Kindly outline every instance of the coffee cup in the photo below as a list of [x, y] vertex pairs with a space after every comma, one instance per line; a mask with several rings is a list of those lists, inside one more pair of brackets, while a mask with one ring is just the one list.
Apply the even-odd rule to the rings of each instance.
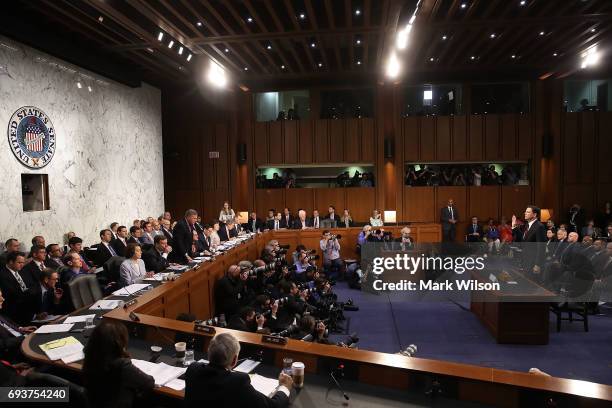
[[304, 384], [304, 374], [305, 366], [303, 362], [294, 362], [291, 367], [294, 387], [298, 388], [302, 388]]
[[186, 342], [176, 342], [175, 345], [176, 357], [180, 362], [184, 361], [185, 355], [186, 346]]

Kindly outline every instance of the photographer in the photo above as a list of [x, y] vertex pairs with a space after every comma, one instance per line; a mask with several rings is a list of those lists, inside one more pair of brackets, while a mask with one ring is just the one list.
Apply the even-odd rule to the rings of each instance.
[[402, 251], [406, 251], [414, 249], [414, 240], [410, 235], [411, 231], [410, 227], [407, 226], [401, 229], [401, 236], [394, 240], [396, 242], [400, 244], [396, 247], [400, 247], [398, 249]]
[[296, 282], [305, 282], [311, 279], [306, 277], [306, 272], [311, 269], [316, 269], [316, 265], [315, 265], [311, 255], [306, 251], [302, 251], [298, 258], [298, 262], [294, 264], [295, 268], [293, 273], [293, 277]]
[[[320, 241], [320, 248], [323, 253], [323, 265], [326, 276], [331, 278], [332, 276], [336, 277], [338, 274], [343, 275], [344, 263], [340, 256], [340, 249], [339, 236], [332, 235], [328, 230], [324, 230], [322, 235], [322, 239]], [[336, 274], [332, 274], [333, 270], [337, 271]]]
[[258, 333], [269, 333], [269, 329], [264, 328], [266, 318], [261, 314], [256, 314], [254, 307], [246, 306], [241, 308], [239, 313], [231, 317], [228, 323], [228, 328], [230, 329]]
[[327, 337], [327, 332], [325, 324], [321, 321], [316, 321], [313, 316], [308, 315], [301, 318], [298, 324], [298, 331], [291, 336], [292, 339], [324, 344], [332, 344]]
[[285, 281], [279, 283], [282, 299], [278, 302], [283, 304], [282, 305], [279, 310], [279, 327], [285, 328], [292, 324], [296, 318], [298, 318], [303, 314], [307, 307], [306, 303], [307, 295], [305, 291], [300, 291], [294, 282]]
[[218, 315], [224, 314], [227, 320], [239, 312], [240, 307], [246, 305], [245, 297], [247, 293], [245, 283], [248, 277], [248, 273], [242, 272], [240, 266], [236, 265], [231, 265], [228, 269], [224, 277], [220, 279], [216, 282], [214, 293], [215, 293], [215, 314]]
[[278, 313], [279, 305], [278, 301], [272, 302], [270, 297], [265, 294], [261, 294], [256, 297], [253, 306], [257, 315], [261, 315], [265, 317], [264, 328], [268, 328], [271, 332], [276, 332], [278, 327]]

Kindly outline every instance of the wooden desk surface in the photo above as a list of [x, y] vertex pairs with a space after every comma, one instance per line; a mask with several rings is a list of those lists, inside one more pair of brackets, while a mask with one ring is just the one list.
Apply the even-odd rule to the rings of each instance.
[[[427, 379], [438, 379], [454, 398], [502, 406], [516, 407], [522, 406], [525, 399], [542, 401], [550, 397], [561, 401], [570, 400], [574, 406], [606, 406], [612, 399], [612, 386], [576, 380], [541, 376], [525, 373], [428, 359], [410, 358], [398, 355], [371, 351], [340, 348], [336, 346], [289, 340], [285, 346], [262, 343], [262, 336], [258, 334], [217, 328], [217, 333], [229, 331], [240, 341], [244, 348], [252, 347], [265, 350], [272, 355], [274, 364], [280, 367], [284, 356], [293, 356], [305, 362], [308, 371], [314, 373], [332, 363], [344, 362], [355, 380], [364, 383], [402, 389], [413, 388]], [[104, 314], [104, 318], [115, 319], [144, 330], [146, 338], [159, 342], [172, 337], [175, 332], [189, 333], [204, 338], [205, 345], [212, 336], [193, 331], [193, 324], [175, 320], [176, 312], [190, 312], [206, 310], [210, 313], [213, 300], [210, 295], [214, 283], [224, 272], [229, 265], [243, 259], [254, 260], [267, 241], [274, 238], [285, 244], [284, 236], [299, 239], [300, 234], [309, 235], [318, 231], [281, 231], [263, 233], [216, 259], [184, 273], [177, 281], [165, 283], [139, 296], [136, 303], [124, 309], [119, 308]], [[50, 363], [45, 355], [29, 345], [34, 335], [28, 335], [22, 344], [22, 350], [27, 357], [41, 362]], [[184, 393], [162, 387], [158, 392], [170, 396], [181, 398]], [[131, 322], [128, 314], [133, 311], [139, 316], [140, 322]], [[81, 364], [75, 363], [66, 366], [71, 369], [80, 370]], [[347, 229], [352, 233], [358, 234], [360, 228]], [[209, 317], [196, 313], [197, 319]], [[51, 364], [63, 365], [60, 361]]]

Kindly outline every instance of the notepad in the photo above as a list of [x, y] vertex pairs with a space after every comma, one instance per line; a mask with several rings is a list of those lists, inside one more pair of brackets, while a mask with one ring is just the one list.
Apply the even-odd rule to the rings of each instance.
[[130, 285], [120, 289], [113, 292], [113, 295], [118, 296], [129, 296], [133, 295], [137, 292], [142, 290], [150, 286], [150, 284], [132, 284]]
[[248, 374], [252, 372], [260, 363], [260, 362], [249, 359], [247, 359], [233, 369], [233, 371], [235, 371], [244, 373]]
[[187, 368], [181, 367], [175, 367], [162, 363], [152, 363], [144, 360], [132, 359], [132, 363], [138, 368], [146, 374], [151, 375], [154, 379], [156, 387], [165, 385], [171, 381], [176, 379], [186, 372]]
[[83, 350], [82, 350], [78, 352], [61, 358], [61, 359], [64, 364], [68, 364], [79, 361], [84, 360], [85, 356]]
[[70, 336], [65, 338], [54, 340], [43, 344], [39, 346], [41, 349], [47, 356], [51, 360], [57, 360], [73, 356], [83, 350], [83, 346], [74, 336]]
[[279, 385], [278, 379], [268, 378], [257, 374], [253, 374], [249, 376], [251, 380], [251, 385], [259, 392], [269, 397], [272, 397], [276, 391]]
[[90, 310], [111, 310], [116, 308], [120, 306], [122, 302], [121, 300], [108, 300], [104, 299], [98, 301], [92, 305], [89, 309]]
[[88, 318], [95, 318], [96, 314], [90, 314], [86, 315], [70, 316], [65, 319], [63, 323], [66, 324], [75, 323], [86, 322]]
[[181, 391], [185, 389], [185, 380], [177, 379], [173, 380], [172, 380], [166, 383], [165, 386], [178, 391]]
[[34, 333], [39, 334], [56, 333], [67, 332], [71, 330], [73, 326], [73, 324], [48, 324], [40, 327], [34, 331]]

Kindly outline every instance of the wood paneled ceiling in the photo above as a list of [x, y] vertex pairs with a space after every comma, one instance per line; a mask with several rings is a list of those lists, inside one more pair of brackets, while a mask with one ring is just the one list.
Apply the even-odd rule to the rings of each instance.
[[[228, 71], [234, 83], [253, 86], [286, 82], [329, 81], [348, 78], [378, 80], [383, 78], [384, 63], [394, 42], [397, 29], [405, 25], [415, 9], [418, 1], [380, 0], [40, 0], [12, 2], [9, 7], [13, 12], [44, 20], [51, 27], [60, 27], [64, 38], [78, 38], [93, 52], [102, 52], [125, 62], [124, 69], [139, 73], [142, 78], [158, 84], [194, 80], [212, 58]], [[451, 79], [464, 71], [476, 77], [495, 72], [522, 73], [534, 79], [544, 74], [562, 75], [573, 72], [578, 65], [580, 52], [594, 44], [604, 50], [610, 42], [612, 31], [612, 0], [421, 0], [408, 47], [400, 56], [405, 79], [419, 76]]]

